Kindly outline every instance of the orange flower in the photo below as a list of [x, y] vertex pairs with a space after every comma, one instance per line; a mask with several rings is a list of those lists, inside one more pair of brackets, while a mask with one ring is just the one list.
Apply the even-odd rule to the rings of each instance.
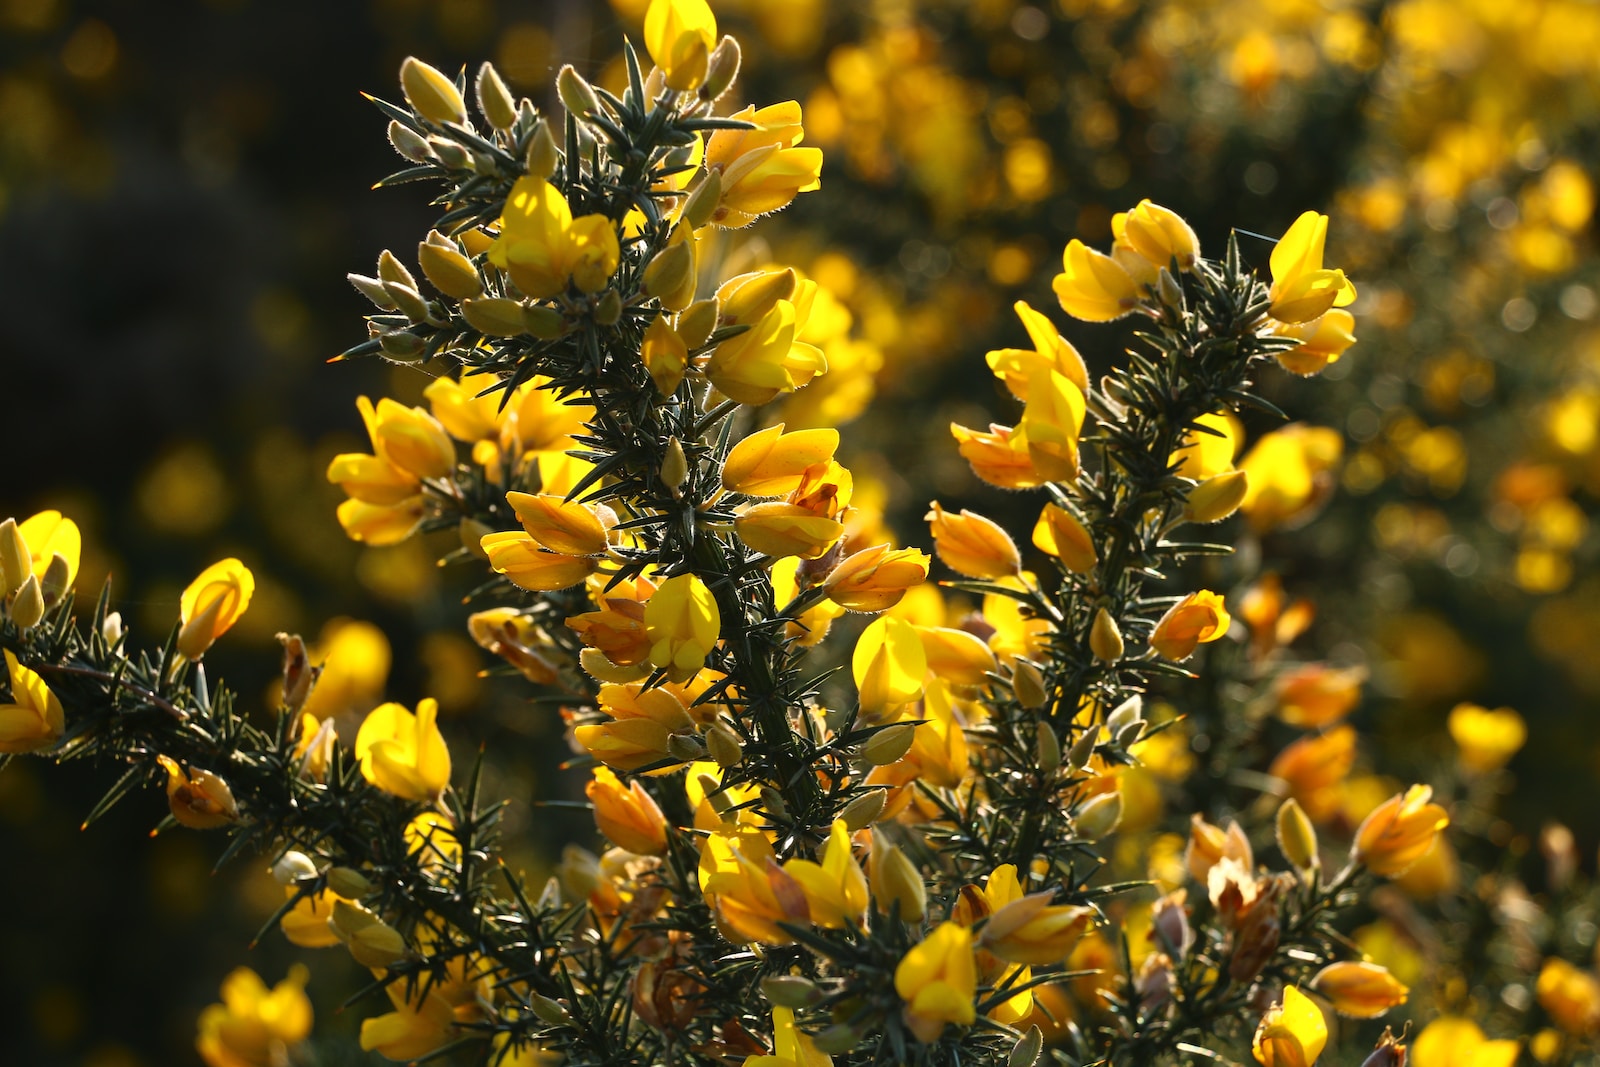
[[1169, 609], [1158, 622], [1149, 640], [1150, 646], [1165, 658], [1176, 661], [1183, 660], [1193, 653], [1199, 643], [1209, 643], [1225, 636], [1231, 621], [1222, 596], [1208, 590], [1200, 590], [1189, 595]]
[[1391, 876], [1403, 873], [1432, 848], [1438, 835], [1450, 822], [1444, 808], [1430, 802], [1432, 791], [1428, 785], [1413, 785], [1406, 792], [1390, 798], [1369, 814], [1358, 829], [1351, 853], [1353, 859], [1380, 875]]

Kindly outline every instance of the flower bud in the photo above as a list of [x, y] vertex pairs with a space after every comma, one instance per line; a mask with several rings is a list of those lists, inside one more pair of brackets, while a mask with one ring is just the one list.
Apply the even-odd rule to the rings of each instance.
[[348, 272], [347, 277], [355, 289], [382, 310], [389, 311], [397, 310], [396, 304], [385, 290], [382, 282], [378, 279]]
[[737, 734], [724, 723], [719, 721], [713, 724], [707, 732], [705, 738], [706, 746], [709, 753], [719, 766], [726, 768], [735, 766], [743, 761], [743, 751]]
[[302, 879], [315, 877], [318, 872], [314, 862], [305, 853], [295, 850], [289, 850], [271, 868], [272, 875], [279, 885], [289, 888]]
[[108, 612], [104, 619], [101, 628], [101, 636], [108, 648], [114, 649], [124, 636], [124, 629], [120, 612]]
[[549, 1025], [556, 1026], [571, 1026], [573, 1022], [572, 1018], [566, 1007], [555, 1000], [533, 992], [530, 996], [530, 1005], [534, 1014], [542, 1021]]
[[476, 93], [479, 109], [493, 128], [503, 131], [510, 129], [516, 123], [517, 113], [516, 102], [491, 62], [483, 62], [476, 79]]
[[560, 152], [547, 120], [541, 118], [536, 126], [528, 147], [526, 161], [528, 173], [536, 177], [548, 178], [560, 163]]
[[463, 170], [475, 165], [475, 157], [465, 148], [453, 141], [435, 136], [428, 139], [429, 148], [437, 158], [439, 163], [448, 169], [455, 170]]
[[1234, 513], [1242, 503], [1248, 490], [1248, 478], [1244, 470], [1234, 470], [1219, 474], [1200, 483], [1189, 494], [1184, 506], [1183, 516], [1187, 521], [1199, 523], [1212, 523], [1221, 521]]
[[691, 304], [677, 316], [675, 327], [676, 332], [687, 348], [691, 350], [704, 345], [715, 328], [719, 312], [719, 301], [714, 296]]
[[861, 756], [868, 763], [874, 766], [881, 766], [896, 762], [908, 752], [915, 738], [915, 724], [907, 723], [900, 723], [880, 729], [870, 737], [861, 748]]
[[688, 479], [688, 463], [681, 441], [675, 436], [671, 436], [660, 469], [660, 480], [676, 497]]
[[1106, 663], [1114, 663], [1122, 658], [1125, 647], [1120, 631], [1115, 621], [1103, 607], [1097, 610], [1092, 624], [1089, 641], [1091, 650], [1096, 658]]
[[60, 552], [54, 552], [39, 582], [45, 608], [53, 607], [70, 588], [72, 563]]
[[1055, 732], [1054, 727], [1047, 722], [1041, 722], [1036, 730], [1036, 760], [1039, 770], [1045, 775], [1051, 775], [1060, 767], [1063, 755], [1059, 738]]
[[463, 548], [476, 558], [487, 561], [489, 557], [481, 543], [484, 537], [495, 531], [488, 525], [470, 517], [463, 517], [458, 524], [458, 537]]
[[523, 307], [517, 300], [501, 297], [478, 296], [461, 301], [461, 313], [471, 327], [486, 336], [511, 337], [520, 335], [526, 331], [527, 321]]
[[407, 126], [393, 119], [387, 127], [388, 140], [398, 153], [408, 160], [418, 164], [426, 164], [435, 162], [435, 157], [427, 139], [418, 134]]
[[1164, 265], [1158, 271], [1156, 290], [1160, 301], [1167, 307], [1180, 314], [1184, 311], [1184, 297], [1182, 287]]
[[338, 896], [347, 900], [358, 900], [373, 892], [377, 888], [375, 883], [355, 869], [347, 866], [337, 866], [329, 869], [326, 874], [326, 883], [329, 889]]
[[809, 979], [799, 975], [770, 975], [761, 979], [760, 986], [765, 997], [772, 1005], [798, 1010], [813, 1006], [823, 998], [822, 991]]
[[826, 1027], [814, 1036], [811, 1043], [816, 1050], [826, 1055], [843, 1055], [851, 1051], [865, 1036], [855, 1027], [842, 1023], [836, 1023]]
[[1043, 708], [1049, 699], [1042, 673], [1037, 666], [1028, 660], [1018, 657], [1013, 661], [1012, 686], [1013, 693], [1022, 707], [1032, 710]]
[[1316, 831], [1303, 810], [1293, 798], [1288, 798], [1279, 808], [1276, 818], [1276, 837], [1281, 852], [1298, 871], [1309, 872], [1319, 866], [1318, 845]]
[[0, 524], [0, 600], [9, 597], [19, 589], [27, 577], [32, 574], [31, 552], [14, 519], [9, 518]]
[[418, 288], [415, 278], [398, 258], [386, 248], [380, 255], [377, 262], [378, 274], [378, 281], [387, 288], [387, 284], [398, 284], [414, 291]]
[[707, 753], [707, 746], [696, 733], [679, 733], [669, 736], [666, 747], [667, 753], [673, 758], [682, 762], [693, 762], [704, 758]]
[[417, 363], [423, 360], [426, 350], [426, 344], [422, 338], [407, 331], [398, 330], [383, 332], [379, 337], [380, 346], [385, 357], [395, 362], [404, 363]]
[[281, 704], [288, 712], [299, 713], [309, 695], [321, 670], [311, 665], [304, 640], [298, 635], [279, 632], [276, 637], [283, 649], [282, 687]]
[[875, 907], [881, 913], [888, 914], [898, 905], [899, 916], [903, 921], [914, 924], [922, 921], [926, 914], [926, 887], [920, 874], [912, 863], [897, 846], [891, 844], [875, 832], [868, 864], [868, 876]]
[[575, 69], [570, 63], [560, 69], [556, 81], [558, 95], [566, 109], [579, 119], [584, 119], [600, 111], [600, 102], [593, 88]]
[[400, 311], [413, 323], [419, 323], [427, 321], [429, 317], [429, 310], [426, 301], [417, 289], [395, 282], [384, 282], [384, 289]]
[[524, 309], [524, 327], [526, 332], [541, 340], [551, 340], [561, 336], [567, 331], [565, 318], [560, 311], [552, 307], [535, 305]]
[[1038, 1061], [1043, 1045], [1043, 1034], [1039, 1026], [1035, 1024], [1030, 1026], [1026, 1033], [1016, 1042], [1008, 1056], [1006, 1067], [1033, 1067]]
[[1104, 838], [1116, 829], [1122, 817], [1124, 804], [1120, 792], [1110, 792], [1096, 797], [1080, 808], [1072, 823], [1077, 834], [1083, 840], [1096, 841]]
[[705, 79], [699, 90], [701, 98], [708, 101], [718, 99], [732, 86], [740, 70], [742, 57], [740, 47], [732, 35], [725, 35], [710, 55]]
[[1092, 726], [1086, 728], [1070, 748], [1067, 755], [1067, 762], [1070, 769], [1075, 772], [1083, 770], [1088, 764], [1093, 756], [1098, 740], [1098, 730]]
[[378, 968], [387, 967], [407, 956], [407, 946], [401, 934], [365, 908], [341, 899], [334, 902], [329, 927], [346, 946], [357, 963], [367, 967]]
[[167, 792], [171, 814], [180, 824], [195, 829], [215, 829], [238, 820], [240, 812], [227, 783], [219, 776], [209, 771], [196, 768], [183, 769], [175, 760], [161, 754], [157, 759], [168, 775]]
[[1143, 722], [1142, 696], [1135, 694], [1119, 705], [1106, 718], [1105, 727], [1112, 736], [1120, 739], [1120, 735], [1131, 726]]
[[869, 790], [858, 795], [841, 809], [838, 816], [844, 823], [847, 830], [853, 833], [875, 822], [882, 814], [886, 804], [888, 794], [886, 789], [879, 788]]
[[460, 300], [477, 297], [482, 294], [482, 285], [478, 273], [470, 260], [452, 245], [438, 245], [429, 240], [419, 244], [418, 261], [424, 274], [436, 289], [448, 296]]
[[673, 240], [653, 257], [643, 272], [642, 287], [647, 296], [664, 299], [682, 288], [694, 268], [693, 246], [689, 240]]
[[689, 196], [681, 212], [681, 219], [693, 229], [700, 229], [711, 221], [720, 203], [722, 192], [722, 181], [720, 171], [706, 171]]
[[437, 69], [413, 57], [407, 57], [402, 63], [400, 75], [402, 89], [408, 102], [419, 115], [435, 123], [465, 124], [467, 120], [466, 105], [454, 82]]
[[1362, 1062], [1361, 1067], [1406, 1067], [1408, 1059], [1407, 1046], [1400, 1044], [1394, 1037], [1391, 1029], [1386, 1027], [1385, 1031], [1371, 1054]]
[[594, 321], [600, 326], [613, 326], [620, 319], [622, 308], [621, 297], [615, 289], [608, 289], [594, 306], [593, 315]]
[[25, 631], [35, 626], [44, 615], [45, 606], [39, 582], [35, 574], [29, 573], [16, 593], [9, 607], [9, 615], [18, 627]]

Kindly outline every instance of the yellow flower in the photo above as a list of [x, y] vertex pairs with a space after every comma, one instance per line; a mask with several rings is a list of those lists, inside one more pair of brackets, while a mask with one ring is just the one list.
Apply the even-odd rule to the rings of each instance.
[[683, 682], [699, 671], [720, 637], [721, 618], [714, 596], [702, 580], [694, 574], [681, 574], [662, 582], [645, 606], [643, 620], [646, 635], [651, 644], [649, 657], [658, 668], [664, 668], [672, 681]]
[[1149, 639], [1150, 646], [1165, 658], [1179, 662], [1192, 654], [1199, 643], [1208, 643], [1225, 637], [1231, 621], [1222, 596], [1208, 590], [1201, 590], [1190, 594], [1169, 609], [1158, 622]]
[[554, 494], [531, 494], [512, 491], [506, 494], [506, 500], [512, 507], [525, 531], [543, 547], [551, 551], [571, 556], [590, 556], [605, 553], [609, 543], [609, 527], [615, 523], [615, 516], [609, 508], [571, 501]]
[[1290, 794], [1313, 822], [1322, 822], [1335, 814], [1341, 800], [1338, 787], [1347, 777], [1355, 759], [1356, 733], [1348, 724], [1342, 724], [1324, 733], [1309, 735], [1290, 744], [1273, 760], [1268, 773], [1287, 782]]
[[1294, 668], [1279, 678], [1275, 686], [1278, 705], [1277, 714], [1282, 721], [1290, 725], [1310, 729], [1319, 729], [1342, 719], [1359, 703], [1366, 672], [1363, 668], [1334, 668], [1322, 663], [1311, 663]]
[[1499, 769], [1524, 745], [1527, 734], [1526, 724], [1518, 713], [1507, 707], [1491, 710], [1469, 703], [1461, 703], [1451, 711], [1447, 723], [1450, 734], [1458, 747], [1460, 761], [1467, 770], [1481, 774]]
[[827, 362], [821, 348], [795, 340], [804, 320], [790, 300], [779, 300], [750, 329], [724, 341], [716, 347], [706, 367], [706, 374], [719, 391], [740, 403], [756, 406], [766, 404], [782, 393], [794, 392], [827, 370]]
[[1034, 345], [1034, 350], [1004, 349], [987, 352], [986, 360], [996, 377], [1001, 379], [1016, 399], [1026, 402], [1029, 398], [1031, 380], [1042, 368], [1056, 370], [1084, 392], [1088, 389], [1087, 370], [1080, 354], [1056, 329], [1046, 316], [1019, 299], [1013, 306]]
[[1545, 960], [1537, 980], [1536, 989], [1540, 1004], [1561, 1029], [1576, 1037], [1588, 1037], [1600, 1029], [1600, 983], [1591, 972], [1578, 969], [1563, 959], [1553, 957]]
[[1093, 911], [1087, 907], [1049, 904], [1055, 891], [1046, 890], [1022, 897], [997, 908], [986, 923], [979, 941], [980, 945], [1000, 959], [1019, 964], [1046, 965], [1059, 963], [1067, 957], [1092, 921]]
[[1197, 428], [1186, 431], [1181, 447], [1174, 451], [1171, 461], [1176, 465], [1175, 474], [1201, 482], [1234, 469], [1234, 457], [1243, 441], [1244, 433], [1242, 425], [1234, 415], [1225, 411], [1200, 416], [1195, 421]]
[[423, 810], [413, 817], [404, 828], [402, 835], [408, 855], [423, 869], [459, 868], [462, 850], [453, 821], [447, 815], [435, 810]]
[[1430, 802], [1432, 791], [1428, 785], [1413, 785], [1403, 794], [1395, 795], [1370, 813], [1358, 828], [1351, 850], [1352, 860], [1365, 865], [1375, 873], [1390, 876], [1401, 874], [1426, 854], [1433, 846], [1438, 835], [1450, 822], [1444, 808]]
[[406, 956], [408, 949], [403, 936], [365, 907], [338, 898], [334, 901], [329, 923], [330, 928], [345, 945], [355, 961], [363, 966], [374, 968], [388, 967]]
[[772, 1010], [773, 1026], [773, 1056], [759, 1055], [747, 1056], [741, 1067], [833, 1067], [832, 1057], [819, 1051], [811, 1038], [794, 1024], [794, 1010], [775, 1005]]
[[775, 558], [794, 556], [813, 561], [826, 553], [844, 535], [844, 524], [833, 518], [815, 514], [807, 508], [794, 504], [770, 501], [756, 504], [746, 509], [735, 518], [735, 530], [742, 541], [756, 551]]
[[710, 220], [723, 227], [738, 228], [745, 226], [761, 215], [779, 210], [791, 203], [798, 193], [819, 188], [823, 156], [820, 149], [796, 147], [804, 137], [800, 104], [794, 100], [756, 109], [750, 105], [730, 117], [755, 124], [753, 129], [717, 130], [709, 138], [705, 153], [706, 169], [720, 174], [720, 201]]
[[[334, 902], [340, 899], [330, 888], [302, 897], [281, 919], [279, 925], [285, 937], [292, 943], [301, 947], [312, 948], [329, 947], [339, 943], [339, 938], [329, 925]], [[298, 891], [293, 887], [288, 887], [285, 892], [290, 899], [294, 898]]]
[[177, 643], [178, 651], [190, 661], [198, 661], [215, 640], [232, 627], [249, 606], [254, 589], [254, 576], [238, 559], [228, 558], [213, 564], [201, 573], [184, 591], [180, 599], [181, 623]]
[[641, 342], [640, 357], [660, 393], [664, 396], [670, 396], [676, 391], [686, 372], [689, 358], [688, 347], [666, 315], [658, 315], [645, 330]]
[[388, 398], [381, 398], [375, 407], [367, 397], [359, 397], [357, 402], [377, 457], [415, 478], [442, 478], [454, 471], [456, 464], [455, 447], [443, 425], [428, 412], [419, 407], [408, 407]]
[[1175, 259], [1180, 271], [1190, 270], [1199, 255], [1198, 238], [1188, 223], [1173, 211], [1146, 199], [1112, 223], [1114, 230], [1120, 230], [1118, 237], [1154, 268], [1168, 268]]
[[65, 728], [64, 709], [59, 700], [37, 673], [22, 665], [9, 649], [3, 652], [9, 678], [11, 702], [0, 704], [0, 753], [12, 754], [35, 751], [52, 746], [61, 737]]
[[819, 863], [803, 859], [793, 859], [784, 865], [784, 871], [799, 883], [806, 897], [812, 922], [828, 928], [860, 926], [868, 903], [868, 884], [864, 873], [852, 854], [850, 835], [842, 820], [835, 819]]
[[1127, 269], [1111, 257], [1089, 248], [1076, 238], [1067, 244], [1063, 254], [1063, 273], [1054, 276], [1052, 287], [1064, 311], [1076, 318], [1086, 321], [1101, 322], [1117, 319], [1131, 312], [1139, 303], [1139, 285]]
[[1045, 505], [1033, 530], [1032, 542], [1039, 550], [1057, 558], [1070, 571], [1080, 574], [1090, 573], [1098, 563], [1098, 556], [1091, 535], [1078, 519], [1062, 507], [1052, 502]]
[[303, 1041], [311, 1032], [313, 1007], [303, 991], [310, 972], [302, 965], [295, 965], [285, 979], [269, 990], [258, 974], [248, 967], [237, 968], [224, 979], [221, 988], [222, 1002], [205, 1007], [198, 1019], [197, 1051], [209, 1067], [272, 1067], [289, 1061], [289, 1047]]
[[937, 501], [932, 501], [925, 519], [929, 522], [937, 556], [952, 569], [966, 576], [979, 579], [994, 579], [1018, 575], [1021, 568], [1020, 553], [1008, 533], [994, 521], [965, 509], [955, 516], [945, 512]]
[[968, 631], [946, 627], [935, 627], [913, 624], [922, 642], [928, 661], [929, 668], [936, 678], [954, 688], [975, 691], [989, 684], [988, 675], [999, 670], [998, 661], [994, 653], [983, 640]]
[[373, 505], [354, 498], [343, 502], [337, 507], [337, 519], [350, 540], [376, 547], [388, 546], [404, 542], [417, 530], [426, 514], [426, 499], [419, 494], [404, 499], [392, 505]]
[[1263, 1015], [1253, 1040], [1252, 1051], [1256, 1060], [1265, 1067], [1308, 1067], [1316, 1061], [1325, 1046], [1328, 1035], [1326, 1022], [1319, 1008], [1294, 986], [1285, 987], [1282, 1001]]
[[896, 991], [905, 1003], [904, 1020], [918, 1040], [927, 1043], [937, 1040], [947, 1023], [968, 1026], [975, 1021], [976, 966], [971, 930], [948, 920], [936, 928], [920, 943], [909, 950], [897, 966], [894, 981]]
[[396, 982], [385, 988], [396, 1011], [364, 1020], [360, 1027], [359, 1043], [363, 1050], [377, 1052], [389, 1059], [400, 1062], [413, 1061], [440, 1048], [457, 1037], [454, 1009], [435, 986], [423, 994], [420, 985], [409, 1000], [404, 992], [406, 982]]
[[1292, 528], [1306, 522], [1334, 490], [1333, 471], [1342, 456], [1343, 442], [1337, 430], [1293, 423], [1262, 437], [1239, 464], [1248, 476], [1248, 489], [1241, 507], [1255, 530], [1262, 532], [1281, 527]]
[[596, 822], [602, 832], [615, 844], [634, 853], [645, 855], [660, 855], [666, 851], [667, 839], [665, 819], [656, 803], [636, 779], [626, 789], [613, 772], [603, 766], [594, 768], [593, 778], [584, 790], [593, 807]]
[[451, 437], [463, 442], [472, 443], [497, 438], [501, 427], [501, 402], [505, 395], [499, 390], [485, 392], [498, 384], [499, 377], [490, 371], [462, 375], [459, 381], [446, 377], [437, 378], [424, 389], [423, 394], [428, 401], [433, 415]]
[[438, 707], [434, 699], [426, 698], [419, 702], [415, 716], [399, 703], [384, 703], [367, 715], [357, 734], [355, 752], [366, 780], [396, 796], [422, 802], [434, 802], [449, 784], [451, 769], [450, 754], [436, 723]]
[[516, 180], [501, 219], [501, 233], [488, 250], [489, 261], [506, 272], [525, 295], [541, 301], [565, 291], [570, 283], [585, 293], [604, 289], [620, 262], [620, 246], [612, 222], [602, 214], [591, 214], [575, 219], [563, 194], [542, 177], [529, 175]]
[[922, 695], [927, 666], [926, 654], [913, 624], [891, 616], [880, 616], [866, 627], [857, 642], [852, 657], [852, 674], [857, 686], [862, 711], [870, 717], [878, 716], [889, 708], [908, 703]]
[[962, 722], [957, 718], [950, 694], [948, 681], [941, 676], [927, 680], [921, 717], [927, 720], [914, 727], [911, 746], [901, 762], [914, 771], [917, 777], [933, 787], [952, 789], [959, 787], [968, 775], [970, 770], [968, 749]]
[[1046, 479], [1052, 481], [1070, 481], [1076, 477], [1079, 469], [1078, 446], [1087, 404], [1082, 390], [1064, 375], [1054, 369], [1039, 367], [1029, 387], [1029, 396], [1017, 429], [1024, 436], [1031, 465]]
[[786, 495], [798, 489], [806, 472], [818, 464], [825, 464], [832, 460], [840, 439], [837, 429], [821, 428], [785, 432], [785, 423], [779, 423], [745, 437], [731, 449], [723, 465], [721, 484], [729, 491], [757, 497], [774, 497]]
[[1034, 466], [1029, 453], [1026, 435], [1019, 430], [994, 423], [987, 432], [974, 429], [952, 422], [950, 428], [961, 456], [969, 462], [975, 475], [989, 484], [1005, 489], [1021, 489], [1037, 487], [1046, 480]]
[[668, 88], [682, 92], [697, 89], [705, 79], [710, 54], [717, 44], [717, 28], [714, 15], [705, 0], [652, 0], [645, 16], [644, 40], [652, 60], [661, 69]]
[[47, 510], [36, 514], [18, 524], [17, 530], [29, 548], [33, 574], [42, 581], [54, 556], [60, 555], [67, 561], [66, 588], [72, 587], [79, 569], [82, 539], [78, 526], [56, 510]]
[[867, 613], [883, 611], [899, 603], [908, 589], [920, 585], [927, 577], [930, 560], [927, 554], [915, 549], [891, 549], [887, 543], [858, 551], [847, 557], [830, 572], [824, 583], [824, 591], [830, 600], [848, 610]]
[[1330, 364], [1338, 361], [1344, 352], [1355, 343], [1354, 318], [1348, 311], [1332, 309], [1313, 320], [1299, 324], [1280, 323], [1273, 332], [1279, 336], [1293, 338], [1301, 342], [1298, 347], [1273, 354], [1279, 363], [1290, 372], [1303, 376], [1317, 375]]
[[1231, 821], [1225, 830], [1209, 822], [1197, 813], [1191, 816], [1191, 830], [1184, 857], [1186, 867], [1191, 876], [1202, 885], [1208, 882], [1210, 870], [1224, 859], [1236, 860], [1247, 871], [1254, 869], [1253, 853], [1247, 837], [1236, 821]]
[[792, 944], [794, 939], [777, 924], [782, 923], [803, 923], [809, 920], [809, 906], [801, 883], [778, 866], [765, 835], [753, 826], [710, 832], [702, 842], [699, 866], [699, 883], [725, 937], [737, 943], [756, 941], [775, 946]]
[[1410, 1067], [1514, 1067], [1520, 1052], [1520, 1043], [1514, 1040], [1488, 1040], [1479, 1026], [1470, 1019], [1451, 1016], [1440, 1016], [1424, 1027], [1410, 1047]]
[[1336, 1012], [1347, 1017], [1363, 1019], [1377, 1018], [1392, 1008], [1405, 1003], [1409, 992], [1406, 986], [1400, 982], [1384, 967], [1366, 962], [1343, 961], [1331, 964], [1321, 969], [1310, 982], [1311, 987], [1328, 1000]]
[[167, 793], [171, 814], [182, 825], [196, 829], [215, 829], [237, 821], [240, 813], [229, 786], [221, 777], [207, 770], [196, 768], [183, 768], [168, 756], [158, 755], [157, 760], [167, 773]]
[[1327, 270], [1322, 267], [1328, 217], [1308, 210], [1298, 218], [1275, 246], [1270, 258], [1270, 267], [1273, 280], [1269, 294], [1271, 302], [1269, 315], [1285, 323], [1304, 323], [1316, 319], [1331, 308], [1348, 306], [1356, 297], [1355, 289], [1340, 270]]
[[600, 560], [587, 556], [574, 556], [546, 550], [528, 533], [521, 531], [503, 531], [484, 536], [480, 543], [487, 556], [491, 568], [521, 588], [533, 591], [553, 591], [568, 588], [581, 582], [597, 570]]

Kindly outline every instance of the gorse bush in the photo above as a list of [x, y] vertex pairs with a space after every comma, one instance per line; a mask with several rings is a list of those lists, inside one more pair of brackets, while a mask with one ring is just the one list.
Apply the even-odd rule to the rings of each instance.
[[[1085, 322], [1134, 321], [1134, 343], [1098, 382], [1045, 312], [1016, 303], [1030, 347], [986, 353], [1015, 417], [982, 429], [953, 424], [951, 445], [990, 486], [1032, 495], [1038, 521], [1015, 532], [974, 511], [927, 505], [932, 552], [899, 546], [837, 456], [839, 431], [770, 420], [762, 410], [828, 374], [836, 298], [799, 269], [760, 260], [745, 230], [819, 186], [824, 164], [795, 101], [726, 109], [741, 53], [700, 0], [653, 0], [620, 96], [561, 69], [558, 115], [514, 97], [488, 63], [470, 86], [412, 58], [400, 70], [405, 105], [375, 101], [407, 166], [379, 185], [431, 182], [438, 216], [409, 265], [388, 251], [353, 285], [375, 305], [366, 340], [344, 354], [416, 366], [433, 376], [425, 409], [359, 399], [372, 452], [338, 455], [326, 473], [348, 496], [337, 517], [350, 538], [379, 546], [442, 530], [460, 535], [447, 561], [475, 573], [467, 632], [532, 686], [531, 714], [562, 716], [606, 852], [570, 848], [551, 882], [531, 885], [500, 859], [502, 802], [484, 789], [484, 753], [451, 752], [432, 699], [376, 707], [350, 738], [307, 708], [320, 672], [300, 638], [285, 634], [282, 694], [274, 716], [251, 716], [205, 674], [205, 653], [249, 607], [255, 580], [234, 558], [207, 567], [182, 595], [181, 618], [163, 644], [138, 647], [105, 588], [91, 613], [77, 610], [78, 528], [54, 511], [0, 525], [7, 677], [0, 751], [96, 761], [119, 774], [88, 820], [152, 783], [166, 790], [172, 825], [226, 833], [222, 858], [266, 858], [285, 893], [271, 925], [305, 948], [340, 946], [371, 973], [360, 1045], [396, 1061], [456, 1053], [498, 1063], [804, 1065], [1256, 1062], [1291, 1067], [1316, 1062], [1335, 1032], [1358, 1062], [1400, 1067], [1407, 1047], [1378, 1019], [1407, 1000], [1407, 985], [1354, 948], [1346, 929], [1381, 884], [1441, 861], [1447, 814], [1421, 783], [1374, 799], [1354, 821], [1340, 789], [1354, 761], [1360, 671], [1287, 656], [1310, 616], [1267, 572], [1236, 591], [1227, 538], [1309, 524], [1330, 493], [1341, 440], [1332, 430], [1291, 422], [1240, 455], [1240, 417], [1283, 419], [1253, 388], [1257, 374], [1316, 375], [1354, 344], [1354, 283], [1324, 262], [1325, 216], [1302, 214], [1256, 269], [1236, 238], [1210, 257], [1182, 217], [1145, 199], [1115, 218], [1108, 252], [1070, 240], [1052, 287], [1063, 311]], [[241, 969], [200, 1021], [199, 1051], [212, 1064], [294, 1063], [312, 1028], [303, 969], [273, 988]], [[1521, 743], [1517, 716], [1468, 706], [1451, 720], [1470, 771], [1497, 769]], [[1547, 965], [1539, 998], [1569, 1034], [1591, 1026], [1600, 992], [1586, 972]], [[1519, 1048], [1453, 1023], [1430, 1039], [1480, 1063], [1511, 1062]], [[1264, 700], [1300, 734], [1265, 761]], [[1201, 795], [1220, 781], [1253, 789], [1216, 823]], [[1201, 759], [1207, 786], [1183, 789]]]

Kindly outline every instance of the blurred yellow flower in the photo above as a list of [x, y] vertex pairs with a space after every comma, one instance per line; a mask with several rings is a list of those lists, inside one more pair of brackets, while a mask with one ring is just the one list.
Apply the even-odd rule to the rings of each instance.
[[364, 1020], [360, 1027], [359, 1044], [364, 1051], [377, 1051], [386, 1058], [399, 1062], [413, 1061], [444, 1046], [457, 1036], [454, 1010], [435, 985], [424, 992], [421, 984], [409, 998], [404, 991], [407, 983], [395, 981], [384, 988], [396, 1011]]
[[1540, 1004], [1560, 1028], [1575, 1037], [1586, 1038], [1600, 1031], [1600, 983], [1591, 972], [1577, 968], [1563, 959], [1552, 957], [1544, 961], [1536, 983], [1536, 991]]
[[1303, 525], [1327, 499], [1334, 489], [1333, 471], [1342, 457], [1343, 441], [1337, 430], [1292, 423], [1262, 437], [1240, 462], [1239, 467], [1248, 474], [1249, 485], [1241, 507], [1254, 530], [1260, 532]]
[[1520, 1042], [1513, 1040], [1488, 1040], [1479, 1026], [1471, 1019], [1455, 1016], [1441, 1016], [1428, 1023], [1417, 1036], [1410, 1047], [1410, 1067], [1514, 1067], [1520, 1052]]
[[773, 1029], [773, 1055], [747, 1055], [741, 1067], [833, 1067], [832, 1057], [818, 1050], [811, 1037], [795, 1025], [793, 1009], [774, 1005], [772, 1009]]
[[1342, 961], [1325, 966], [1311, 979], [1310, 986], [1329, 1001], [1336, 1012], [1347, 1017], [1363, 1019], [1375, 1018], [1406, 1002], [1409, 990], [1383, 967], [1370, 962]]
[[1451, 711], [1447, 722], [1449, 733], [1456, 744], [1462, 766], [1471, 772], [1481, 774], [1496, 770], [1503, 766], [1521, 749], [1527, 738], [1526, 724], [1517, 712], [1507, 707], [1490, 710], [1471, 703], [1461, 703]]
[[294, 965], [285, 979], [269, 990], [258, 974], [248, 967], [237, 968], [224, 979], [221, 988], [222, 1003], [211, 1004], [199, 1015], [196, 1049], [209, 1067], [276, 1067], [289, 1061], [289, 1049], [309, 1036], [312, 1024], [312, 1005], [303, 990], [310, 974], [304, 965]]

